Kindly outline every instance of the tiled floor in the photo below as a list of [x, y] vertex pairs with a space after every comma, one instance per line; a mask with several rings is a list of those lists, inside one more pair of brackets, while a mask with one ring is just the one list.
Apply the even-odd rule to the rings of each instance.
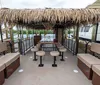
[[[90, 82], [78, 68], [77, 65], [77, 60], [76, 56], [73, 56], [70, 52], [66, 52], [65, 55], [65, 62], [61, 62], [60, 59], [60, 57], [57, 58], [57, 63], [58, 67], [52, 67], [53, 59], [54, 58], [50, 56], [49, 53], [46, 53], [45, 57], [43, 59], [44, 67], [40, 68], [41, 67], [38, 67], [39, 62], [39, 58], [38, 56], [38, 61], [34, 61], [32, 60], [33, 54], [31, 51], [30, 52], [25, 55], [26, 56], [21, 56], [21, 66], [15, 71], [17, 72], [14, 72], [12, 76], [11, 76], [7, 79], [6, 80], [4, 84], [5, 85], [92, 85], [91, 80]], [[20, 68], [21, 69], [23, 69], [23, 72], [19, 73]], [[74, 70], [77, 72], [78, 70], [78, 73], [75, 73]]]

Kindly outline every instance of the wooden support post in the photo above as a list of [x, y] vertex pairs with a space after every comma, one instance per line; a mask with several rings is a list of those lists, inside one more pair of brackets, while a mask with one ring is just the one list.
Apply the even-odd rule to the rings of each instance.
[[74, 33], [73, 37], [75, 40], [75, 38], [76, 32], [75, 34], [76, 31], [74, 27]]
[[95, 42], [96, 41], [97, 33], [96, 33], [98, 29], [98, 24], [96, 25], [97, 24], [93, 25], [92, 36], [92, 42]]
[[63, 41], [64, 43], [64, 39], [63, 35], [64, 29], [62, 29], [62, 45], [64, 44]]
[[33, 30], [33, 37], [34, 35], [34, 28]]
[[20, 27], [20, 35], [19, 44], [20, 54], [23, 54], [22, 42], [22, 32]]
[[22, 32], [21, 31], [21, 27], [20, 30], [20, 40], [22, 37], [21, 36]]
[[12, 28], [10, 28], [10, 38], [12, 42], [13, 40], [13, 35]]
[[0, 29], [1, 41], [3, 42], [2, 30], [1, 25], [0, 23]]
[[19, 35], [19, 28], [17, 28], [18, 38], [18, 40], [20, 36]]
[[79, 25], [77, 25], [76, 32], [76, 51], [75, 55], [77, 55], [79, 46]]
[[95, 37], [94, 41], [95, 40], [96, 43], [97, 35], [99, 23], [97, 23], [96, 28]]
[[[0, 24], [0, 30], [1, 38], [1, 42], [3, 42], [3, 38], [2, 33], [1, 22]], [[5, 56], [5, 51], [3, 53]]]
[[70, 38], [69, 40], [70, 34], [70, 29], [68, 29], [68, 49], [70, 49]]
[[6, 23], [3, 25], [5, 25], [6, 33], [6, 39], [8, 39], [8, 31]]
[[6, 30], [6, 39], [8, 39], [8, 30]]
[[27, 29], [27, 40], [29, 36], [28, 31]]
[[58, 28], [56, 28], [56, 38], [58, 41]]
[[10, 28], [10, 37], [11, 41], [10, 44], [11, 52], [12, 52], [16, 51], [14, 49], [14, 41], [13, 32], [13, 28], [14, 27]]

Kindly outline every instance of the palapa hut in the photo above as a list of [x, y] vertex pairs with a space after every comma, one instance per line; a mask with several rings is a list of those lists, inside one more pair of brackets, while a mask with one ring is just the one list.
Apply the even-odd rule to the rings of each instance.
[[[90, 81], [88, 80], [92, 80], [93, 85], [100, 85], [100, 58], [99, 60], [96, 54], [100, 54], [100, 44], [96, 43], [92, 43], [91, 46], [91, 50], [90, 48], [91, 53], [86, 53], [78, 54], [79, 38], [79, 29], [81, 25], [86, 25], [91, 24], [96, 25], [95, 30], [99, 24], [96, 23], [100, 22], [100, 11], [99, 6], [96, 5], [96, 3], [100, 2], [100, 0], [97, 0], [94, 4], [89, 6], [85, 9], [53, 9], [49, 8], [43, 9], [12, 9], [4, 8], [0, 9], [0, 31], [2, 42], [0, 42], [0, 52], [4, 54], [2, 57], [0, 53], [1, 59], [0, 57], [0, 85], [50, 85], [92, 85]], [[21, 29], [25, 28], [34, 30], [35, 29], [43, 29], [45, 30], [52, 29], [56, 35], [56, 38], [52, 41], [41, 41], [41, 40], [33, 46], [30, 42], [34, 43], [33, 42], [33, 40], [29, 39], [28, 38], [24, 40], [18, 37], [18, 40], [20, 53], [9, 53], [5, 54], [7, 49], [7, 45], [4, 41], [2, 37], [2, 32], [3, 32], [1, 28], [2, 24], [6, 25], [5, 27], [9, 29], [10, 29], [14, 26], [19, 27], [20, 29], [20, 36], [22, 36]], [[71, 47], [73, 47], [73, 49], [71, 50], [75, 49], [75, 53], [76, 55], [74, 56], [68, 51], [66, 45], [62, 44], [64, 43], [63, 34], [64, 29], [71, 29], [72, 26], [75, 30], [75, 39], [72, 40], [76, 43], [72, 42]], [[24, 51], [30, 51], [25, 55], [20, 56], [21, 53], [22, 54], [26, 52]], [[44, 68], [42, 69], [37, 67], [38, 62], [39, 63], [38, 67], [43, 67], [45, 63], [46, 64]], [[58, 65], [58, 69], [51, 68], [53, 67], [57, 67], [57, 65]], [[7, 78], [7, 80], [4, 84], [5, 78]], [[52, 67], [48, 67], [52, 64], [53, 62]], [[49, 52], [46, 51], [50, 48]], [[85, 76], [81, 73], [84, 72]], [[13, 72], [17, 69], [15, 73]], [[86, 76], [88, 79], [84, 78]], [[10, 30], [11, 34], [13, 33]], [[24, 50], [21, 48], [24, 47]], [[43, 49], [46, 48], [46, 50]], [[17, 67], [21, 66], [20, 67], [20, 68]], [[10, 75], [14, 74], [13, 75], [13, 76]], [[37, 40], [37, 35], [36, 38]], [[50, 45], [51, 47], [48, 46]], [[31, 49], [26, 49], [29, 48]], [[20, 60], [21, 57], [21, 62]]]
[[[89, 8], [83, 9], [11, 9], [3, 8], [1, 9], [0, 10], [0, 21], [1, 25], [3, 23], [8, 23], [10, 25], [14, 25], [22, 27], [35, 28], [35, 27], [41, 25], [39, 26], [43, 26], [47, 28], [45, 29], [61, 28], [63, 30], [64, 28], [68, 28], [77, 26], [77, 30], [76, 43], [77, 41], [76, 46], [76, 55], [78, 51], [78, 43], [79, 39], [78, 38], [79, 26], [89, 24], [95, 24], [100, 21], [100, 9], [87, 9]], [[49, 27], [48, 25], [49, 22]], [[57, 35], [57, 32], [56, 33]], [[62, 41], [63, 43], [63, 40]]]

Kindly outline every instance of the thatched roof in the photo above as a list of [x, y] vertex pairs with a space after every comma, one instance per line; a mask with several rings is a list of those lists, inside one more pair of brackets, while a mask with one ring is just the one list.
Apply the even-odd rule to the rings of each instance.
[[100, 8], [100, 0], [95, 1], [93, 4], [92, 4], [86, 7], [89, 8]]
[[60, 24], [64, 26], [71, 26], [79, 24], [79, 25], [83, 24], [94, 23], [100, 22], [100, 9], [0, 9], [0, 22], [3, 23], [9, 23], [13, 24], [13, 23], [17, 25], [25, 26], [29, 26], [31, 27], [38, 23], [39, 24], [47, 22], [49, 23], [56, 24]]

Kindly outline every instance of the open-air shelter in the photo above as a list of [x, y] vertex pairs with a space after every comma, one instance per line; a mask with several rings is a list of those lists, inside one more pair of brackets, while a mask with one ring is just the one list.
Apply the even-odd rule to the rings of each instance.
[[[78, 36], [79, 28], [81, 25], [93, 24], [97, 24], [100, 20], [99, 15], [100, 12], [99, 9], [86, 9], [88, 8], [84, 9], [12, 9], [2, 8], [3, 9], [0, 9], [1, 13], [0, 11], [0, 20], [1, 24], [4, 23], [9, 24], [10, 27], [13, 26], [25, 27], [33, 29], [40, 28], [51, 29], [55, 29], [56, 31], [56, 38], [60, 38], [59, 37], [59, 34], [61, 34], [60, 37], [61, 36], [63, 36], [63, 30], [67, 28], [68, 29], [70, 29], [70, 27], [74, 27], [76, 30], [77, 28], [76, 33], [76, 37], [75, 35], [76, 43], [76, 55], [78, 52], [78, 44], [79, 40]], [[62, 41], [59, 41], [63, 43], [63, 39], [58, 39]], [[59, 33], [57, 32], [62, 32], [60, 33]], [[1, 38], [2, 40], [2, 35]], [[62, 31], [59, 31], [60, 30]]]
[[[93, 5], [89, 5], [87, 8], [83, 9], [55, 9], [50, 8], [42, 9], [17, 9], [1, 8], [0, 11], [0, 32], [1, 36], [0, 49], [0, 53], [3, 53], [4, 55], [0, 57], [0, 85], [5, 84], [3, 85], [19, 85], [17, 84], [24, 85], [72, 85], [100, 85], [100, 60], [98, 56], [96, 55], [100, 54], [100, 44], [95, 42], [95, 39], [91, 43], [90, 53], [83, 53], [79, 54], [79, 42], [80, 44], [79, 33], [80, 27], [86, 25], [91, 24], [95, 25], [95, 33], [97, 32], [98, 28], [98, 22], [100, 22], [100, 11], [99, 6], [100, 0], [97, 0]], [[5, 30], [7, 35], [7, 29], [9, 29], [10, 30], [11, 40], [13, 37], [11, 29], [15, 26], [20, 29], [18, 29], [20, 33], [20, 39], [18, 36], [19, 50], [20, 53], [15, 53], [11, 47], [12, 52], [8, 53], [6, 52], [7, 48], [6, 41], [8, 42], [10, 40], [3, 40], [3, 36], [2, 35]], [[39, 41], [37, 40], [41, 37], [34, 36], [34, 38], [30, 39], [27, 36], [27, 39], [23, 40], [23, 28], [29, 29], [33, 30], [33, 34], [34, 34], [34, 30], [41, 30], [39, 29], [46, 30], [53, 30], [55, 35], [55, 39], [51, 42], [52, 41]], [[74, 54], [70, 53], [70, 51], [66, 46], [66, 44], [64, 36], [64, 30], [66, 29], [70, 29], [72, 28], [75, 30], [72, 43], [67, 45], [67, 46], [71, 45], [71, 50], [75, 52]], [[50, 43], [53, 47], [54, 49], [51, 50], [53, 51], [47, 52], [42, 49], [42, 47], [47, 44], [48, 47]], [[7, 28], [2, 30], [2, 24]], [[25, 47], [24, 45], [24, 41], [27, 43]], [[66, 41], [70, 40], [67, 36]], [[33, 39], [37, 41], [34, 44]], [[52, 60], [53, 62], [52, 66], [50, 66]], [[93, 35], [95, 36], [94, 38], [96, 38], [97, 34]], [[7, 81], [4, 83], [6, 77]], [[25, 56], [25, 51], [27, 51], [26, 55]], [[88, 80], [92, 80], [92, 83]], [[38, 65], [36, 64], [41, 63]], [[57, 68], [52, 68], [55, 67]]]

